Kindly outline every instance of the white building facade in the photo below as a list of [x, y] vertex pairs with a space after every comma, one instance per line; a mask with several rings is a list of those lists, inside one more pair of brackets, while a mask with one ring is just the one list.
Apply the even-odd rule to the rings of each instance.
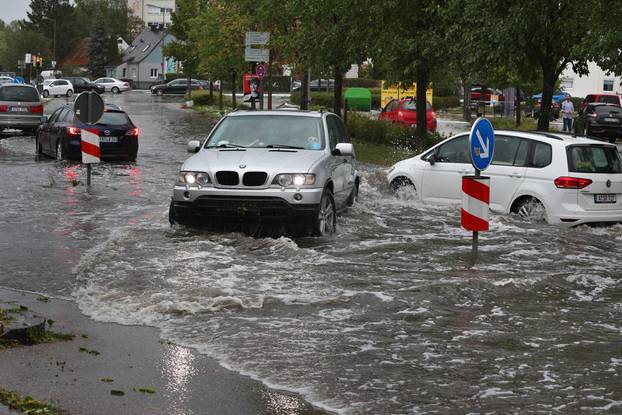
[[175, 0], [128, 0], [128, 7], [134, 16], [138, 17], [145, 22], [146, 27], [162, 26], [167, 27], [171, 24], [171, 14], [175, 9]]
[[612, 74], [608, 74], [603, 70], [594, 62], [588, 62], [589, 75], [580, 76], [572, 71], [570, 64], [562, 73], [560, 77], [562, 87], [564, 91], [575, 97], [584, 97], [589, 94], [608, 93], [613, 93], [622, 94], [622, 77]]

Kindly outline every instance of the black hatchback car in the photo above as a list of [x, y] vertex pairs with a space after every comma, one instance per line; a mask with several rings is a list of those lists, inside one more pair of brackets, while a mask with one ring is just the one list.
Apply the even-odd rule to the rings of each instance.
[[613, 104], [601, 103], [591, 103], [586, 105], [575, 121], [575, 133], [588, 136], [595, 138], [605, 139], [614, 144], [617, 138], [622, 138], [622, 107]]
[[86, 91], [93, 91], [101, 94], [105, 92], [104, 86], [95, 83], [84, 77], [62, 77], [61, 79], [67, 80], [71, 82], [73, 86], [73, 93], [80, 93]]
[[100, 151], [102, 160], [136, 161], [139, 135], [140, 131], [125, 112], [116, 106], [107, 106], [100, 121], [92, 126], [85, 125], [76, 117], [71, 105], [66, 105], [53, 112], [47, 120], [39, 127], [36, 138], [36, 153], [59, 159], [81, 160], [81, 130], [87, 129], [92, 132], [96, 131], [100, 137]]
[[[187, 90], [188, 84], [188, 79], [176, 79], [164, 84], [155, 85], [150, 88], [152, 94], [158, 95], [169, 94], [185, 94]], [[200, 90], [204, 89], [203, 84], [199, 81], [195, 79], [191, 79], [191, 90]]]

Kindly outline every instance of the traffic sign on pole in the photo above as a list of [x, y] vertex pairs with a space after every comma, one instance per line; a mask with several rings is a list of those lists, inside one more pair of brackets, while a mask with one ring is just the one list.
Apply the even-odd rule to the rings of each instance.
[[469, 138], [469, 142], [471, 157], [471, 161], [476, 170], [476, 176], [478, 172], [486, 169], [492, 161], [494, 153], [494, 130], [490, 121], [484, 118], [478, 118], [473, 124]]
[[[74, 103], [74, 112], [80, 121], [88, 125], [94, 125], [100, 120], [104, 112], [105, 104], [102, 98], [97, 93], [90, 91], [86, 91], [79, 94]], [[87, 165], [87, 186], [91, 186], [91, 164], [100, 163], [100, 143], [99, 130], [96, 128], [88, 128], [81, 131], [81, 143], [82, 163]]]
[[258, 64], [256, 68], [256, 74], [259, 78], [261, 80], [265, 75], [266, 71], [264, 65], [260, 64]]

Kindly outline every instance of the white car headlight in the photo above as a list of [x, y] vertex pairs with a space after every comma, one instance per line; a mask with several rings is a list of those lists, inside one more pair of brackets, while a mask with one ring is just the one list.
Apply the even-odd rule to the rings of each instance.
[[303, 174], [301, 173], [297, 174], [291, 173], [286, 174], [280, 174], [275, 177], [272, 184], [276, 184], [285, 187], [289, 187], [293, 186], [297, 187], [305, 185], [311, 185], [315, 184], [315, 174]]
[[181, 171], [178, 176], [178, 179], [177, 183], [181, 185], [196, 186], [204, 186], [211, 183], [210, 177], [207, 173], [201, 172], [197, 172]]

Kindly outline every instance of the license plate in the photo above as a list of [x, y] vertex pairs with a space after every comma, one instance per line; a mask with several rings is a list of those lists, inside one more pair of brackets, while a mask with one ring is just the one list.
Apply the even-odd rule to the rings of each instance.
[[100, 137], [100, 143], [117, 143], [118, 141], [118, 137]]
[[620, 121], [616, 118], [610, 117], [606, 117], [602, 120], [605, 122], [619, 123], [618, 122]]
[[595, 203], [616, 203], [617, 199], [615, 194], [596, 194], [595, 193], [594, 198]]
[[11, 107], [11, 112], [28, 112], [28, 108], [26, 107]]

